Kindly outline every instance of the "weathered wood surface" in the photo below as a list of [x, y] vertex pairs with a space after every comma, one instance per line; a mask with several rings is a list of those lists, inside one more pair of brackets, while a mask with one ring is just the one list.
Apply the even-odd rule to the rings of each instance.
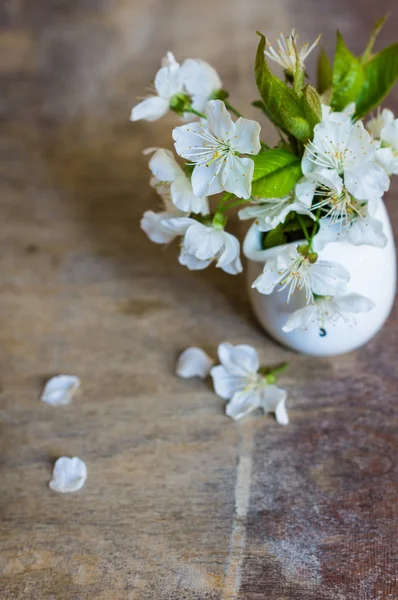
[[[195, 4], [184, 0], [64, 0], [52, 1], [4, 0], [0, 5], [0, 208], [1, 478], [0, 597], [9, 600], [206, 600], [393, 600], [397, 598], [397, 315], [394, 311], [383, 331], [365, 349], [343, 357], [322, 361], [293, 355], [267, 339], [253, 320], [244, 289], [244, 276], [232, 278], [214, 269], [192, 274], [177, 264], [175, 250], [153, 246], [139, 230], [139, 215], [158, 201], [149, 189], [143, 147], [170, 144], [171, 116], [154, 125], [128, 123], [130, 107], [149, 81], [166, 49], [173, 49], [178, 57], [201, 56], [217, 66], [236, 103], [248, 116], [255, 114], [248, 104], [255, 95], [252, 67], [258, 28], [273, 36], [294, 26], [310, 39], [323, 30], [325, 47], [331, 51], [337, 27], [359, 52], [373, 21], [394, 6], [390, 1], [292, 0], [203, 1]], [[264, 362], [293, 361], [282, 383], [289, 389], [290, 427], [282, 428], [271, 418], [255, 417], [236, 424], [224, 417], [222, 403], [202, 381], [181, 382], [172, 375], [176, 354], [192, 343], [214, 351], [219, 341], [255, 344]], [[61, 455], [78, 455], [88, 463], [89, 478], [82, 492], [64, 497], [47, 489], [54, 459]], [[44, 378], [64, 371], [81, 376], [82, 392], [71, 407], [54, 409], [40, 403], [38, 397]], [[398, 228], [397, 186], [387, 196], [394, 227]], [[384, 44], [394, 40], [397, 15], [395, 10], [382, 36]]]

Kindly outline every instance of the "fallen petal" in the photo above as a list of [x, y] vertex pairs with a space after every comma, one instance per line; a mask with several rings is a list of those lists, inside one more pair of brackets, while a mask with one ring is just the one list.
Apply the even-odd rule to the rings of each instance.
[[176, 370], [177, 376], [187, 379], [187, 378], [198, 377], [204, 379], [208, 376], [211, 368], [214, 362], [203, 350], [197, 347], [189, 347], [181, 353], [177, 361]]
[[53, 406], [61, 406], [70, 404], [77, 390], [79, 389], [81, 382], [78, 377], [70, 375], [59, 375], [50, 379], [45, 386], [41, 396], [41, 400], [46, 403]]
[[87, 468], [85, 463], [78, 457], [71, 458], [67, 457], [60, 457], [55, 463], [53, 471], [52, 479], [49, 483], [49, 487], [54, 491], [62, 493], [73, 492], [81, 489], [85, 482], [87, 477]]

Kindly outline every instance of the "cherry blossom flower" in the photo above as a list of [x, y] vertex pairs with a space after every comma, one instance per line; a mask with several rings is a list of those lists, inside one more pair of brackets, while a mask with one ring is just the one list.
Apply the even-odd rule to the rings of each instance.
[[357, 246], [362, 245], [368, 245], [383, 248], [387, 245], [387, 238], [383, 231], [383, 226], [382, 222], [374, 218], [370, 209], [372, 205], [368, 203], [361, 204], [358, 202], [354, 212], [343, 228], [339, 223], [332, 223], [327, 219], [321, 219], [319, 229], [313, 240], [313, 247], [315, 252], [320, 252], [328, 243], [345, 241]]
[[87, 478], [87, 468], [85, 463], [78, 457], [71, 458], [67, 457], [60, 457], [55, 463], [52, 476], [52, 479], [49, 483], [49, 487], [54, 491], [64, 493], [77, 491], [82, 488]]
[[184, 378], [198, 377], [204, 379], [209, 375], [211, 368], [215, 361], [209, 357], [201, 348], [195, 347], [189, 347], [180, 354], [177, 361], [176, 372], [177, 376]]
[[285, 405], [287, 395], [286, 392], [267, 380], [267, 376], [259, 373], [260, 364], [256, 350], [249, 345], [240, 345], [234, 346], [228, 343], [221, 343], [217, 351], [221, 365], [212, 367], [210, 373], [212, 377], [216, 394], [222, 398], [229, 401], [226, 408], [226, 414], [233, 419], [237, 420], [260, 408], [266, 413], [274, 411], [277, 422], [283, 426], [289, 423]]
[[294, 212], [308, 216], [314, 220], [315, 216], [311, 211], [311, 205], [314, 194], [314, 186], [311, 181], [305, 180], [296, 185], [295, 189], [285, 197], [279, 198], [260, 198], [252, 200], [251, 205], [239, 211], [240, 220], [255, 219], [259, 230], [265, 232], [271, 231], [281, 223], [283, 223], [290, 212]]
[[389, 187], [389, 178], [383, 169], [375, 162], [377, 145], [365, 129], [361, 120], [354, 123], [346, 119], [338, 122], [327, 120], [316, 125], [314, 129], [314, 139], [307, 144], [302, 163], [302, 169], [305, 176], [309, 176], [310, 173], [322, 173], [324, 177], [328, 171], [329, 178], [333, 177], [336, 182], [336, 174], [347, 191], [360, 201], [371, 200], [378, 200]]
[[293, 312], [282, 329], [286, 332], [290, 332], [298, 329], [307, 330], [312, 324], [322, 328], [327, 324], [335, 325], [340, 319], [347, 323], [356, 324], [355, 320], [351, 315], [371, 311], [374, 307], [373, 301], [361, 295], [354, 293], [350, 293], [341, 296], [318, 298], [312, 303]]
[[395, 119], [393, 112], [389, 109], [385, 109], [374, 118], [367, 123], [367, 128], [375, 139], [379, 142], [376, 152], [376, 161], [386, 172], [389, 176], [393, 175], [398, 175], [398, 119]]
[[288, 294], [287, 303], [292, 295], [297, 290], [304, 290], [307, 304], [312, 303], [315, 295], [336, 295], [350, 279], [350, 275], [343, 266], [338, 263], [317, 259], [317, 255], [309, 252], [308, 245], [301, 253], [296, 246], [289, 246], [280, 252], [276, 257], [268, 259], [265, 263], [262, 274], [253, 282], [252, 287], [257, 289], [260, 293], [270, 295], [277, 287], [279, 292], [288, 287]]
[[232, 193], [239, 197], [250, 198], [252, 180], [254, 169], [254, 163], [252, 159], [238, 156], [241, 154], [257, 154], [261, 148], [259, 136], [261, 128], [258, 122], [240, 118], [234, 123], [222, 100], [212, 100], [206, 103], [205, 111], [207, 118], [207, 123], [197, 122], [175, 128], [173, 132], [173, 137], [177, 154], [187, 159], [195, 165], [192, 175], [192, 186], [195, 195], [200, 197], [219, 193], [224, 190]]
[[183, 217], [163, 221], [162, 226], [165, 232], [184, 236], [180, 258], [180, 263], [191, 269], [206, 268], [211, 262], [216, 261], [216, 266], [231, 274], [236, 274], [242, 272], [242, 266], [240, 258], [240, 244], [236, 237], [220, 228], [210, 224], [201, 223], [191, 218]]
[[296, 53], [295, 46], [297, 50], [297, 55], [301, 67], [304, 68], [305, 61], [308, 56], [318, 44], [321, 37], [320, 34], [310, 47], [308, 43], [304, 44], [301, 49], [297, 49], [297, 44], [299, 36], [293, 29], [289, 35], [285, 37], [283, 33], [281, 33], [277, 41], [278, 50], [276, 50], [269, 44], [267, 42], [267, 49], [263, 52], [267, 57], [278, 64], [287, 71], [294, 73], [296, 70]]
[[135, 121], [139, 120], [156, 121], [165, 115], [169, 109], [171, 99], [177, 94], [183, 92], [183, 83], [181, 78], [180, 65], [175, 59], [172, 53], [168, 52], [166, 56], [162, 61], [162, 66], [155, 76], [154, 85], [156, 94], [148, 97], [136, 105], [132, 110], [130, 120]]

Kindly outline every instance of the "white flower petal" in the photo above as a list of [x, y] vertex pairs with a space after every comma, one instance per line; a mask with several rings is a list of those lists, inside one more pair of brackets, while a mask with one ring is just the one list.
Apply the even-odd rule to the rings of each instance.
[[186, 232], [184, 240], [184, 245], [187, 251], [202, 260], [206, 260], [214, 258], [223, 247], [224, 243], [224, 232], [204, 225], [196, 222]]
[[182, 378], [187, 378], [198, 377], [204, 379], [209, 375], [212, 366], [214, 362], [201, 348], [195, 347], [189, 347], [181, 353], [178, 359], [176, 369], [176, 375]]
[[174, 65], [178, 65], [178, 64], [173, 53], [170, 51], [168, 51], [164, 57], [162, 59], [161, 63], [162, 67], [165, 67]]
[[206, 113], [208, 123], [208, 127], [217, 137], [220, 141], [226, 141], [233, 138], [235, 134], [235, 125], [224, 103], [220, 100], [210, 100], [206, 105], [205, 111]]
[[260, 137], [261, 125], [256, 121], [247, 119], [240, 117], [235, 123], [235, 136], [233, 140], [231, 140], [234, 150], [240, 153], [257, 155], [261, 148]]
[[232, 374], [227, 368], [222, 365], [218, 365], [211, 368], [210, 374], [213, 380], [213, 383], [216, 394], [222, 398], [228, 400], [239, 390], [243, 388], [245, 384], [245, 380], [240, 376]]
[[189, 228], [194, 224], [196, 224], [195, 220], [188, 217], [178, 217], [166, 219], [161, 222], [161, 227], [164, 232], [169, 233], [173, 233], [175, 237], [175, 235], [184, 235]]
[[226, 415], [235, 420], [238, 420], [246, 416], [251, 412], [260, 407], [260, 395], [254, 391], [242, 390], [243, 391], [236, 392], [232, 398], [228, 403], [226, 407]]
[[177, 234], [172, 231], [166, 231], [163, 225], [168, 219], [173, 218], [168, 212], [162, 212], [156, 213], [152, 211], [146, 211], [143, 216], [140, 224], [142, 229], [151, 241], [158, 244], [166, 244], [173, 240]]
[[342, 229], [339, 224], [331, 224], [329, 219], [325, 218], [320, 220], [319, 225], [319, 229], [313, 239], [313, 248], [316, 253], [322, 251], [327, 244], [342, 240], [345, 236], [345, 229]]
[[223, 164], [221, 168], [221, 182], [224, 189], [229, 192], [234, 194], [239, 198], [249, 198], [251, 194], [252, 181], [254, 170], [254, 162], [252, 159], [239, 157], [230, 153], [227, 159]]
[[234, 236], [224, 231], [223, 234], [223, 242], [224, 246], [220, 255], [217, 262], [217, 267], [224, 268], [229, 265], [236, 264], [236, 261], [239, 257], [240, 253], [240, 245], [238, 239]]
[[309, 325], [317, 320], [318, 309], [315, 303], [314, 304], [310, 304], [294, 311], [289, 317], [282, 329], [285, 332], [289, 332], [293, 331], [297, 329], [304, 330], [308, 329]]
[[174, 146], [178, 155], [194, 162], [201, 159], [203, 152], [203, 143], [204, 145], [203, 134], [205, 130], [203, 123], [196, 122], [176, 127], [172, 130], [172, 137], [175, 142]]
[[171, 185], [171, 197], [174, 204], [176, 206], [182, 211], [192, 213], [205, 215], [209, 213], [208, 197], [197, 197], [193, 192], [191, 181], [183, 173], [182, 176], [175, 180]]
[[313, 200], [316, 187], [316, 183], [309, 179], [303, 178], [295, 185], [295, 196], [302, 204], [308, 208], [310, 208]]
[[85, 463], [78, 457], [71, 458], [67, 457], [60, 457], [55, 463], [53, 471], [52, 479], [49, 483], [49, 487], [54, 491], [64, 493], [78, 491], [84, 484], [87, 477], [87, 468]]
[[333, 296], [343, 289], [350, 278], [350, 275], [346, 269], [340, 264], [336, 262], [321, 260], [317, 260], [316, 263], [312, 264], [309, 270], [311, 285], [313, 293], [323, 296]]
[[381, 198], [384, 192], [389, 189], [390, 181], [388, 176], [382, 167], [374, 163], [366, 162], [349, 169], [345, 170], [344, 175], [345, 185], [348, 191], [358, 200], [376, 200]]
[[381, 140], [395, 151], [398, 151], [398, 118], [385, 124], [381, 132]]
[[367, 129], [375, 139], [380, 139], [382, 130], [385, 126], [394, 121], [394, 114], [391, 110], [387, 109], [383, 109], [383, 111], [375, 117], [369, 120], [366, 126]]
[[265, 413], [275, 413], [275, 418], [280, 425], [288, 425], [289, 421], [285, 405], [287, 394], [285, 390], [281, 389], [275, 385], [270, 384], [265, 387], [263, 391], [261, 406]]
[[159, 119], [165, 115], [168, 111], [169, 107], [169, 100], [156, 96], [151, 97], [147, 98], [135, 106], [132, 110], [130, 119], [131, 121], [144, 120], [151, 122], [155, 121]]
[[181, 78], [189, 95], [203, 98], [205, 101], [202, 106], [202, 110], [203, 110], [205, 103], [214, 92], [222, 88], [222, 82], [216, 71], [211, 65], [204, 61], [199, 59], [186, 59], [181, 67]]
[[346, 235], [347, 241], [355, 245], [362, 245], [364, 244], [373, 246], [383, 248], [387, 245], [387, 238], [383, 231], [383, 225], [381, 221], [369, 217], [365, 218], [359, 217], [354, 220], [348, 229]]
[[260, 366], [257, 351], [252, 347], [248, 345], [238, 345], [234, 346], [229, 343], [221, 343], [218, 348], [218, 354], [221, 364], [233, 375], [243, 377], [257, 372]]
[[384, 148], [378, 148], [376, 151], [376, 163], [381, 166], [384, 170], [389, 176], [394, 175], [398, 175], [398, 154], [391, 149], [386, 147]]
[[80, 386], [81, 382], [78, 377], [70, 375], [57, 375], [59, 376], [52, 377], [46, 384], [41, 396], [41, 400], [46, 403], [53, 406], [60, 406], [69, 405]]
[[170, 99], [176, 94], [183, 90], [183, 86], [180, 75], [180, 67], [178, 63], [174, 63], [163, 67], [156, 74], [154, 82], [155, 88], [159, 96], [163, 98]]
[[149, 162], [149, 167], [154, 176], [160, 181], [167, 182], [172, 182], [184, 175], [184, 173], [182, 169], [175, 159], [173, 153], [166, 149], [159, 148], [154, 153]]
[[212, 260], [201, 260], [197, 258], [192, 254], [189, 253], [183, 245], [179, 257], [179, 263], [184, 266], [185, 266], [190, 270], [202, 270], [206, 268], [211, 264]]
[[219, 193], [224, 190], [221, 180], [222, 163], [216, 161], [209, 164], [197, 164], [193, 171], [191, 180], [194, 193], [200, 197], [213, 195]]

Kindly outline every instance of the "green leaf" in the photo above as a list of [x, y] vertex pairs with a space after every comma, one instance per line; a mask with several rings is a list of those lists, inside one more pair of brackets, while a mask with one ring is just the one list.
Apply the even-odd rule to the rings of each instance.
[[356, 103], [356, 116], [360, 118], [378, 106], [389, 92], [398, 78], [398, 44], [396, 43], [376, 54], [364, 67], [365, 75], [363, 86]]
[[281, 224], [275, 228], [267, 233], [264, 239], [263, 245], [264, 249], [268, 249], [277, 246], [282, 245], [287, 243], [287, 238], [283, 231], [283, 225]]
[[319, 95], [317, 91], [314, 87], [307, 83], [303, 90], [303, 97], [302, 101], [304, 108], [306, 118], [312, 129], [322, 120], [322, 115], [321, 100]]
[[289, 133], [299, 140], [305, 143], [308, 139], [312, 137], [312, 128], [306, 119], [300, 116], [293, 116], [282, 107], [281, 112], [282, 116], [283, 115], [285, 126]]
[[363, 54], [361, 59], [362, 63], [366, 63], [370, 58], [373, 48], [375, 42], [378, 36], [388, 17], [388, 14], [387, 14], [376, 21], [371, 34], [369, 41]]
[[332, 85], [332, 68], [328, 57], [324, 49], [322, 47], [318, 56], [317, 71], [317, 84], [318, 91], [321, 95], [328, 90]]
[[333, 85], [331, 104], [334, 109], [338, 111], [343, 109], [351, 102], [355, 101], [361, 91], [364, 81], [364, 70], [361, 61], [349, 51], [339, 31], [337, 34], [337, 44], [334, 62], [332, 78], [332, 87]]
[[264, 52], [266, 43], [265, 38], [261, 33], [255, 63], [255, 70], [256, 82], [264, 104], [266, 114], [268, 115], [274, 124], [282, 130], [295, 136], [297, 131], [302, 135], [301, 131], [305, 129], [302, 124], [300, 128], [297, 124], [297, 119], [305, 120], [304, 110], [299, 97], [294, 91], [272, 73], [265, 58]]
[[266, 198], [274, 198], [286, 196], [302, 176], [300, 159], [291, 152], [280, 149], [274, 149], [261, 152], [255, 156], [251, 157], [255, 164], [252, 185], [252, 196]]

